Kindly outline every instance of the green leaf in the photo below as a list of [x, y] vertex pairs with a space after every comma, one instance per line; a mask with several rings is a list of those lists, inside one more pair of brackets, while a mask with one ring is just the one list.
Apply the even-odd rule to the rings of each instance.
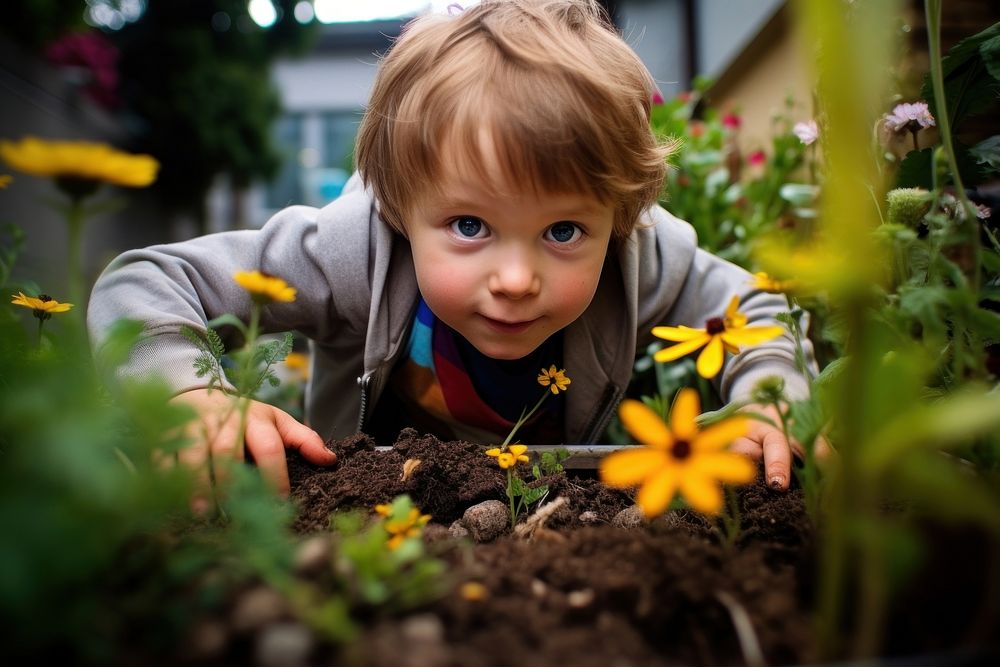
[[[979, 51], [988, 72], [995, 80], [1000, 80], [1000, 34], [985, 40], [980, 46]], [[1000, 23], [993, 25], [992, 29], [996, 29]]]
[[981, 335], [993, 340], [1000, 340], [1000, 313], [977, 307], [972, 307], [969, 312], [969, 318], [971, 326]]
[[[947, 110], [953, 132], [957, 132], [962, 121], [968, 116], [983, 112], [996, 102], [1000, 88], [1000, 80], [990, 72], [995, 71], [996, 45], [994, 39], [1000, 36], [1000, 22], [974, 35], [966, 38], [953, 47], [942, 60]], [[935, 117], [940, 117], [934, 95], [929, 73], [925, 78], [921, 93], [922, 98], [927, 101]], [[991, 62], [988, 68], [986, 58]]]
[[921, 188], [929, 190], [933, 187], [932, 158], [933, 148], [927, 148], [917, 151], [909, 151], [901, 162], [897, 174], [897, 188]]
[[244, 337], [249, 333], [246, 325], [241, 319], [230, 313], [226, 313], [209, 321], [207, 324], [210, 329], [218, 329], [225, 325], [229, 325], [234, 327], [242, 333]]
[[985, 165], [985, 169], [987, 173], [995, 173], [1000, 172], [1000, 135], [993, 135], [972, 147], [969, 152], [979, 165]]
[[890, 483], [894, 491], [919, 504], [924, 512], [948, 521], [963, 520], [975, 520], [995, 529], [1000, 528], [999, 498], [989, 490], [983, 480], [967, 462], [940, 452], [914, 452], [893, 469]]
[[797, 207], [804, 207], [816, 202], [819, 194], [819, 187], [811, 184], [785, 183], [779, 190], [779, 196], [784, 200]]
[[988, 393], [966, 387], [933, 403], [915, 405], [889, 422], [879, 431], [872, 436], [866, 448], [861, 453], [865, 468], [875, 474], [881, 474], [892, 468], [915, 450], [941, 450], [967, 443], [972, 438], [1000, 427], [1000, 392], [994, 391]]

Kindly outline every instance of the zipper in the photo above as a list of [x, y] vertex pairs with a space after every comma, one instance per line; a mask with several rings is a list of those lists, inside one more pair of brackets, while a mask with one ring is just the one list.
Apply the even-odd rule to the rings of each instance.
[[366, 375], [358, 376], [357, 383], [361, 391], [359, 415], [356, 432], [362, 432], [367, 417], [368, 403], [370, 393], [371, 381], [374, 375], [374, 372]]

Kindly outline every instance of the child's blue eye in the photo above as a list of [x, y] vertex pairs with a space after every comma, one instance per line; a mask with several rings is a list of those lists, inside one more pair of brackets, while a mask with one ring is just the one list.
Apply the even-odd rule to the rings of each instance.
[[452, 230], [460, 236], [466, 238], [478, 238], [484, 235], [485, 229], [485, 225], [480, 219], [469, 216], [456, 218], [451, 224]]
[[568, 222], [558, 222], [549, 227], [547, 231], [547, 235], [556, 242], [562, 244], [569, 243], [578, 239], [583, 233], [579, 226], [574, 223]]

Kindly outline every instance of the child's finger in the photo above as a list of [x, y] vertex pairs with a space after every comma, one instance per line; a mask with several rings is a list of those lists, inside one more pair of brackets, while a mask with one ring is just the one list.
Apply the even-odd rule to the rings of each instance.
[[755, 460], [760, 460], [762, 456], [762, 451], [761, 444], [756, 440], [746, 437], [740, 437], [733, 441], [730, 447], [730, 451], [748, 456]]
[[327, 448], [321, 436], [312, 429], [296, 420], [285, 412], [275, 409], [274, 414], [274, 424], [285, 447], [297, 450], [309, 462], [318, 465], [331, 465], [337, 461], [336, 454]]
[[285, 446], [273, 420], [265, 419], [254, 419], [247, 424], [246, 437], [247, 448], [264, 478], [280, 495], [285, 496], [289, 494], [290, 486], [285, 455]]
[[763, 434], [762, 444], [765, 474], [765, 481], [772, 488], [779, 490], [787, 490], [790, 480], [792, 452], [791, 447], [779, 431], [769, 431]]
[[190, 505], [193, 512], [198, 515], [206, 513], [211, 505], [210, 501], [212, 491], [208, 464], [209, 452], [209, 445], [204, 439], [198, 438], [193, 442], [179, 450], [177, 454], [178, 462], [190, 469], [194, 480], [194, 489]]
[[210, 463], [212, 476], [216, 493], [225, 488], [227, 482], [230, 476], [230, 470], [234, 463], [244, 458], [241, 454], [243, 437], [239, 430], [240, 421], [238, 413], [234, 411], [226, 417], [225, 421], [219, 426], [211, 442], [210, 449], [211, 459]]

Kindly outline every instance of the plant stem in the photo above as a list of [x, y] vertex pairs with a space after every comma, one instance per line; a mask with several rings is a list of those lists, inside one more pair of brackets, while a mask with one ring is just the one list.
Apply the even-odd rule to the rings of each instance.
[[506, 490], [509, 501], [510, 508], [511, 524], [512, 530], [516, 523], [517, 513], [515, 507], [513, 488], [513, 468], [507, 468], [507, 485]]
[[980, 284], [981, 246], [979, 238], [976, 208], [972, 204], [967, 197], [958, 167], [952, 137], [951, 124], [945, 95], [940, 36], [941, 14], [941, 0], [925, 0], [925, 17], [927, 26], [930, 63], [930, 73], [936, 108], [936, 113], [943, 148], [950, 168], [956, 191], [956, 196], [965, 212], [964, 221], [969, 243], [974, 256], [972, 273], [969, 277], [973, 294], [978, 295]]
[[82, 231], [84, 220], [84, 212], [82, 199], [73, 197], [67, 210], [68, 235], [67, 240], [67, 266], [70, 300], [80, 309], [84, 309], [84, 301], [83, 278], [81, 264], [82, 242]]
[[512, 441], [514, 436], [519, 429], [537, 410], [547, 398], [551, 392], [547, 388], [542, 396], [532, 409], [526, 414], [522, 411], [521, 415], [501, 445], [501, 449], [505, 448]]
[[[241, 383], [245, 382], [250, 375], [254, 358], [254, 350], [259, 333], [259, 326], [261, 305], [255, 301], [251, 307], [250, 323], [244, 346], [243, 368], [241, 375]], [[252, 389], [249, 389], [245, 386], [238, 386], [238, 406], [240, 419], [236, 442], [237, 460], [242, 460], [244, 456], [246, 425]]]

